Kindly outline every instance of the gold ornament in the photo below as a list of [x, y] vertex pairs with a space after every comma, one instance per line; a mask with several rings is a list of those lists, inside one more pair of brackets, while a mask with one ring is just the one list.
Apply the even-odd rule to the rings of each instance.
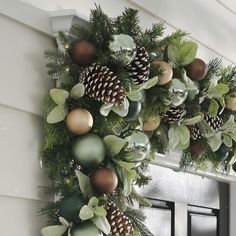
[[157, 77], [159, 78], [158, 85], [162, 86], [168, 84], [171, 80], [173, 76], [173, 72], [172, 68], [167, 62], [161, 61], [154, 61], [153, 64], [154, 67], [159, 67], [161, 71], [162, 72], [160, 76]]
[[66, 122], [67, 127], [73, 134], [80, 135], [87, 133], [90, 131], [93, 125], [93, 118], [91, 114], [88, 110], [80, 108], [77, 108], [73, 110], [67, 115]]
[[236, 93], [232, 93], [234, 94], [226, 99], [226, 107], [227, 109], [232, 111], [236, 111]]
[[155, 115], [157, 116], [153, 116], [149, 117], [147, 121], [145, 123], [144, 121], [143, 130], [147, 132], [148, 132], [156, 130], [159, 126], [161, 121], [161, 119], [159, 115]]

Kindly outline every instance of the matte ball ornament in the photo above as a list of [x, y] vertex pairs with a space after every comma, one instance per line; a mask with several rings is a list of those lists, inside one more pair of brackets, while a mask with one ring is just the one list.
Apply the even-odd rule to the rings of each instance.
[[236, 161], [232, 166], [233, 169], [236, 173]]
[[199, 81], [203, 79], [206, 76], [207, 72], [207, 67], [206, 63], [202, 60], [198, 58], [195, 58], [194, 61], [185, 67], [187, 75], [189, 78], [195, 81]]
[[161, 73], [162, 74], [157, 77], [159, 78], [158, 85], [162, 86], [168, 84], [171, 80], [173, 76], [173, 71], [171, 66], [166, 62], [162, 61], [157, 61], [157, 60], [152, 63], [153, 68], [154, 67], [158, 67], [160, 69]]
[[104, 194], [108, 194], [113, 192], [116, 188], [118, 184], [118, 180], [117, 176], [113, 170], [106, 168], [103, 168], [99, 169], [93, 174], [91, 178], [91, 182], [95, 189], [99, 192]]
[[127, 121], [132, 121], [137, 120], [138, 116], [139, 112], [140, 114], [141, 108], [141, 101], [130, 101], [129, 99], [129, 110], [127, 116], [125, 117]]
[[202, 156], [204, 152], [204, 150], [198, 142], [191, 142], [190, 147], [191, 152], [195, 155], [198, 156]]
[[91, 129], [93, 125], [93, 118], [91, 114], [88, 110], [80, 108], [77, 108], [73, 110], [67, 115], [66, 122], [67, 128], [69, 129], [71, 133], [78, 135], [80, 135], [88, 133]]
[[76, 195], [69, 195], [71, 196], [67, 196], [62, 199], [59, 205], [59, 214], [68, 221], [70, 222], [77, 221], [79, 218], [79, 214], [80, 210], [85, 204], [83, 200], [82, 196]]
[[85, 40], [81, 41], [78, 41], [73, 44], [72, 45], [69, 50], [72, 58], [78, 65], [83, 66], [89, 66], [92, 62], [96, 54], [96, 50], [95, 46], [91, 43]]
[[133, 38], [128, 35], [124, 34], [121, 34], [117, 35], [113, 35], [113, 41], [111, 41], [109, 47], [112, 53], [113, 58], [114, 58], [119, 61], [123, 62], [124, 65], [127, 65], [131, 63], [134, 59], [136, 55], [136, 45], [133, 39]]
[[88, 221], [86, 221], [82, 223], [73, 227], [71, 231], [71, 236], [103, 236], [103, 233], [92, 223]]
[[73, 148], [73, 154], [75, 159], [82, 167], [86, 168], [90, 168], [98, 166], [104, 159], [105, 157], [105, 146], [102, 139], [98, 136], [94, 134], [87, 134], [85, 135], [77, 138], [74, 143]]
[[229, 153], [229, 149], [226, 145], [222, 144], [219, 149], [215, 152], [217, 160], [219, 161], [223, 161], [228, 157]]
[[142, 132], [138, 130], [130, 130], [125, 138], [128, 142], [128, 145], [125, 150], [127, 154], [125, 158], [126, 161], [135, 162], [141, 161], [148, 157], [150, 153], [150, 142], [148, 136]]
[[147, 119], [148, 120], [144, 122], [143, 129], [144, 131], [148, 132], [156, 130], [159, 126], [161, 122], [161, 119], [159, 115], [155, 115], [157, 116], [152, 116]]

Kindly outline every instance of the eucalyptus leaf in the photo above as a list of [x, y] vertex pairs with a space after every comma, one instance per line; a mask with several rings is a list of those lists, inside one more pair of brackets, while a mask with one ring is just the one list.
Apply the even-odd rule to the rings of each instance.
[[112, 107], [112, 111], [119, 115], [120, 117], [124, 117], [127, 116], [129, 109], [129, 102], [127, 98], [125, 98], [123, 103], [119, 105], [115, 105]]
[[61, 224], [67, 227], [71, 226], [70, 225], [68, 221], [62, 217], [59, 217], [59, 220]]
[[107, 104], [103, 104], [100, 109], [100, 111], [101, 115], [106, 116], [108, 116], [114, 105], [114, 104], [109, 103]]
[[70, 96], [71, 98], [75, 99], [79, 99], [79, 98], [84, 96], [85, 91], [85, 87], [84, 84], [80, 83], [78, 83], [71, 89]]
[[214, 117], [218, 114], [219, 106], [218, 102], [214, 99], [211, 99], [211, 101], [210, 105], [208, 109], [208, 111], [211, 115], [212, 116]]
[[178, 63], [178, 65], [184, 66], [189, 64], [195, 59], [198, 47], [198, 45], [194, 42], [189, 42], [185, 43], [180, 49], [180, 53], [179, 51], [180, 56], [178, 57], [180, 57], [177, 63]]
[[94, 214], [98, 216], [106, 216], [107, 212], [106, 211], [103, 207], [95, 207], [93, 210]]
[[178, 63], [180, 59], [180, 51], [178, 46], [174, 45], [169, 45], [167, 50], [168, 56], [168, 57], [174, 64], [178, 64]]
[[134, 92], [129, 94], [128, 97], [131, 101], [140, 101], [142, 98], [142, 93], [140, 91], [136, 91]]
[[210, 146], [213, 152], [217, 151], [221, 145], [222, 144], [221, 135], [220, 133], [217, 133], [213, 136], [208, 138], [207, 141], [207, 142]]
[[232, 138], [231, 137], [227, 135], [223, 135], [223, 143], [228, 147], [232, 147]]
[[90, 178], [86, 175], [84, 174], [80, 171], [76, 170], [76, 175], [79, 181], [80, 190], [81, 190], [83, 194], [86, 199], [90, 199], [94, 194], [93, 193], [93, 189], [91, 185]]
[[104, 141], [106, 147], [107, 153], [110, 156], [114, 156], [118, 154], [119, 154], [122, 149], [127, 143], [127, 141], [114, 135], [109, 135], [105, 137], [104, 137], [103, 141]]
[[106, 217], [104, 216], [96, 216], [91, 219], [91, 220], [93, 224], [105, 234], [108, 235], [110, 233], [111, 229], [111, 227]]
[[182, 145], [185, 145], [187, 142], [188, 144], [188, 142], [190, 138], [190, 133], [188, 128], [183, 124], [181, 124], [178, 128], [178, 130], [179, 140]]
[[79, 216], [81, 220], [87, 220], [92, 218], [93, 216], [94, 218], [94, 214], [93, 210], [88, 206], [86, 205], [82, 207], [80, 211]]
[[169, 143], [169, 148], [173, 150], [178, 144], [179, 143], [179, 139], [178, 130], [173, 126], [169, 129], [168, 133]]
[[68, 108], [65, 104], [63, 105], [59, 105], [53, 108], [52, 110], [47, 117], [47, 122], [50, 124], [52, 124], [60, 122], [64, 120], [68, 112]]
[[71, 229], [69, 227], [68, 231], [67, 236], [72, 236], [71, 233]]
[[97, 206], [99, 202], [99, 200], [97, 199], [98, 198], [93, 196], [92, 199], [91, 197], [88, 203], [88, 206], [92, 208]]
[[130, 94], [138, 92], [144, 89], [149, 89], [154, 86], [157, 85], [158, 81], [159, 80], [157, 76], [154, 77], [148, 80], [144, 83], [143, 83], [140, 85], [134, 85], [131, 90]]
[[56, 225], [52, 226], [49, 226], [42, 229], [41, 232], [42, 236], [61, 236], [66, 232], [67, 228], [67, 226], [61, 225]]
[[54, 102], [58, 105], [64, 105], [69, 96], [69, 92], [66, 91], [62, 89], [53, 88], [55, 89], [51, 89], [50, 91], [50, 95]]
[[191, 118], [185, 118], [181, 123], [185, 125], [191, 126], [196, 124], [203, 120], [204, 116], [203, 113], [200, 113]]
[[134, 163], [122, 161], [118, 161], [116, 162], [120, 165], [119, 166], [127, 170], [130, 170], [135, 167], [136, 164]]

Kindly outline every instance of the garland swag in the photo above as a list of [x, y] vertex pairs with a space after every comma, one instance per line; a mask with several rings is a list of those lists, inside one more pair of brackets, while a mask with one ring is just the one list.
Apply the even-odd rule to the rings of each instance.
[[164, 23], [153, 24], [152, 28], [143, 31], [139, 25], [138, 11], [129, 8], [116, 18], [109, 18], [100, 7], [96, 7], [91, 13], [88, 25], [74, 25], [69, 34], [59, 33], [62, 49], [47, 51], [49, 74], [60, 82], [60, 86], [51, 90], [45, 104], [45, 136], [42, 161], [52, 182], [53, 193], [58, 196], [58, 200], [44, 208], [42, 212], [49, 215], [49, 225], [42, 230], [42, 236], [83, 236], [94, 235], [148, 236], [153, 235], [144, 224], [145, 217], [141, 210], [133, 209], [135, 201], [145, 207], [150, 203], [136, 192], [135, 186], [142, 187], [149, 183], [150, 177], [145, 173], [151, 160], [155, 157], [155, 153], [165, 153], [171, 150], [182, 150], [181, 168], [192, 166], [203, 169], [210, 162], [215, 169], [220, 168], [228, 171], [233, 160], [236, 144], [236, 126], [235, 121], [236, 99], [236, 66], [223, 67], [220, 59], [214, 59], [207, 64], [196, 56], [198, 44], [187, 39], [187, 34], [179, 30], [168, 36], [163, 38]]

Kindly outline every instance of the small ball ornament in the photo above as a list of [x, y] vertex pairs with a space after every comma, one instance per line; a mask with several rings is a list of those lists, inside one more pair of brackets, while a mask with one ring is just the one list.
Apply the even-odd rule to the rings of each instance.
[[91, 182], [95, 189], [99, 192], [104, 194], [108, 194], [113, 192], [116, 188], [118, 184], [118, 179], [114, 171], [110, 169], [106, 168], [103, 168], [99, 169], [93, 174], [91, 178]]
[[140, 114], [141, 108], [141, 101], [129, 101], [129, 110], [127, 116], [125, 117], [127, 121], [132, 121], [137, 120], [138, 116], [139, 112]]
[[83, 66], [87, 66], [91, 64], [96, 54], [96, 50], [95, 46], [91, 43], [85, 40], [81, 41], [78, 41], [73, 44], [72, 45], [70, 48], [70, 53], [72, 58], [78, 65]]
[[98, 136], [94, 134], [87, 134], [85, 135], [77, 138], [73, 146], [73, 154], [75, 159], [82, 167], [86, 168], [90, 168], [98, 166], [104, 159], [105, 157], [105, 146], [101, 138]]
[[207, 72], [207, 67], [206, 63], [202, 60], [198, 58], [195, 58], [194, 61], [185, 67], [187, 75], [189, 78], [195, 81], [199, 81], [203, 79], [206, 76]]
[[227, 109], [232, 111], [236, 111], [236, 93], [233, 93], [231, 96], [226, 99], [226, 107]]
[[67, 127], [73, 134], [80, 135], [88, 133], [91, 129], [93, 125], [93, 118], [91, 114], [88, 110], [80, 108], [78, 108], [73, 110], [67, 115], [66, 122]]
[[70, 222], [77, 221], [79, 218], [79, 214], [80, 210], [85, 204], [83, 200], [82, 196], [76, 195], [69, 195], [71, 196], [67, 196], [62, 199], [59, 206], [59, 214], [68, 221]]
[[153, 116], [149, 117], [147, 121], [145, 123], [144, 121], [143, 129], [144, 131], [149, 132], [156, 130], [159, 126], [161, 122], [161, 119], [159, 115], [155, 115], [157, 116]]
[[73, 227], [71, 231], [71, 236], [103, 236], [103, 233], [92, 223], [88, 221], [86, 221], [82, 223]]
[[202, 156], [204, 152], [204, 150], [198, 142], [191, 142], [190, 147], [191, 152], [195, 155], [198, 156]]
[[150, 153], [150, 142], [148, 136], [142, 132], [138, 130], [130, 130], [125, 138], [128, 142], [128, 145], [125, 150], [127, 154], [125, 158], [126, 161], [135, 162], [141, 161], [148, 157]]
[[113, 41], [111, 41], [109, 47], [112, 53], [113, 58], [114, 58], [119, 61], [120, 61], [125, 65], [127, 65], [131, 63], [134, 59], [136, 55], [136, 45], [133, 39], [133, 38], [128, 35], [124, 34], [121, 34], [117, 35], [113, 35]]
[[158, 85], [162, 86], [168, 84], [171, 80], [173, 76], [173, 71], [171, 66], [166, 62], [162, 61], [157, 61], [157, 60], [152, 63], [153, 68], [154, 67], [158, 67], [160, 69], [161, 73], [161, 75], [157, 77], [159, 78]]
[[219, 161], [223, 161], [228, 157], [229, 153], [229, 149], [226, 145], [222, 144], [219, 149], [215, 152], [217, 160]]

